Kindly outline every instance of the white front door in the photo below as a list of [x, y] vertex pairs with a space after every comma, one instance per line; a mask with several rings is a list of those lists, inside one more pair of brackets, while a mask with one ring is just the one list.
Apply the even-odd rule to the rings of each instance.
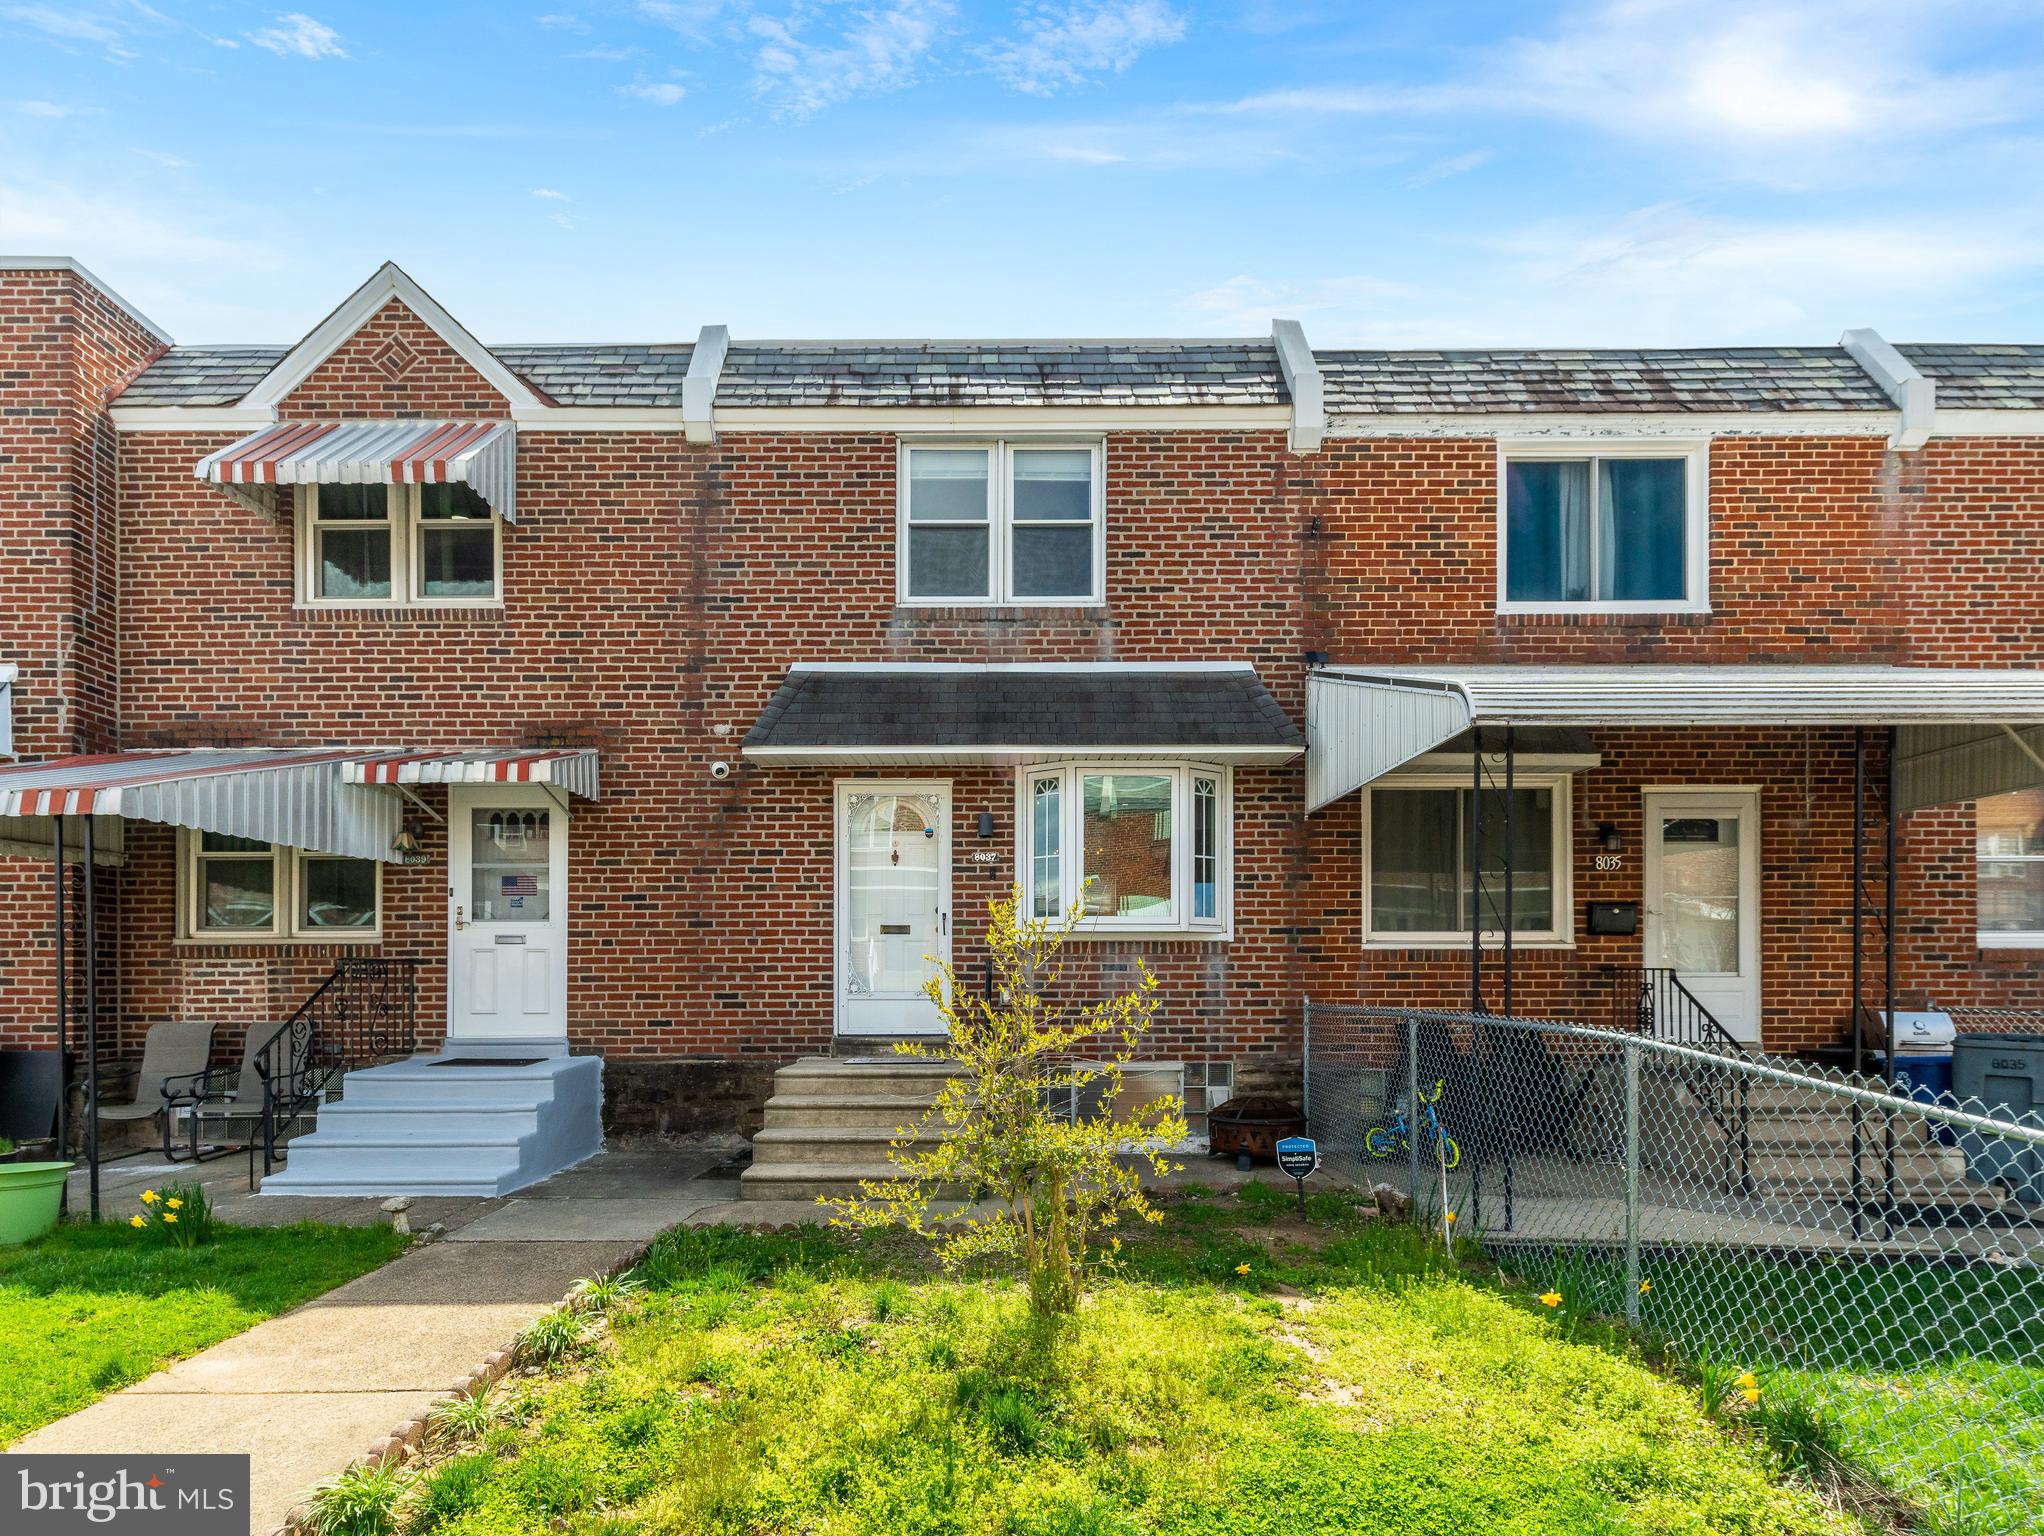
[[566, 1005], [568, 878], [568, 817], [543, 785], [489, 785], [449, 789], [449, 1039], [565, 1039], [567, 1031]]
[[944, 1030], [936, 1006], [921, 990], [939, 961], [949, 957], [950, 794], [948, 783], [925, 781], [839, 781], [836, 802], [836, 973], [838, 1033], [853, 1036], [941, 1034]]
[[1739, 1041], [1758, 1043], [1761, 1015], [1760, 916], [1760, 824], [1758, 792], [1745, 790], [1648, 790], [1644, 796], [1644, 964], [1673, 969], [1687, 990]]

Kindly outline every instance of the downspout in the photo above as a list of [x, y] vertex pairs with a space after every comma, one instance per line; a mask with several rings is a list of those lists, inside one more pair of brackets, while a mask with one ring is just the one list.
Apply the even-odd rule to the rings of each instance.
[[1292, 414], [1287, 443], [1293, 453], [1310, 454], [1319, 452], [1326, 430], [1324, 378], [1298, 321], [1278, 319], [1272, 321], [1271, 338], [1282, 375], [1291, 397]]
[[682, 387], [682, 415], [685, 439], [692, 443], [709, 443], [715, 440], [714, 401], [729, 348], [728, 326], [712, 324], [701, 328]]
[[1900, 414], [1899, 425], [1888, 441], [1891, 448], [1907, 452], [1923, 447], [1935, 430], [1935, 385], [1871, 327], [1844, 331], [1839, 344], [1853, 357], [1896, 406]]

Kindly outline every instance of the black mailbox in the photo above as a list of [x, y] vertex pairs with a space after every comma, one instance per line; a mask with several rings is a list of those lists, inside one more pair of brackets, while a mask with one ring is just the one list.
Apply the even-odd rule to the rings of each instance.
[[1639, 921], [1639, 905], [1635, 902], [1592, 902], [1587, 903], [1587, 930], [1594, 935], [1629, 935], [1637, 933]]

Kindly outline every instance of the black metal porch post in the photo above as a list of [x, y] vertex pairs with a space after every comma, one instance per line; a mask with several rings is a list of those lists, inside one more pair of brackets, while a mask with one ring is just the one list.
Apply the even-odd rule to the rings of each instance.
[[[1863, 938], [1866, 795], [1865, 728], [1855, 726], [1853, 739], [1854, 759], [1853, 787], [1850, 1015], [1853, 1069], [1856, 1079], [1864, 1067], [1864, 1034], [1862, 1023], [1864, 952]], [[1862, 1183], [1863, 1108], [1855, 1099], [1851, 1109], [1850, 1161], [1851, 1165], [1851, 1199], [1854, 1237], [1861, 1237], [1864, 1212]]]
[[[64, 817], [53, 818], [53, 890], [56, 1038], [59, 1072], [59, 1092], [56, 1113], [56, 1160], [64, 1161], [68, 1153], [68, 1100], [70, 1077], [68, 1068], [66, 915], [64, 857]], [[68, 1211], [68, 1177], [60, 1195], [60, 1212]]]
[[[1886, 761], [1884, 767], [1884, 958], [1883, 997], [1885, 1020], [1885, 1076], [1891, 1085], [1899, 1081], [1897, 1054], [1898, 1037], [1895, 993], [1896, 967], [1897, 867], [1898, 845], [1895, 788], [1896, 727], [1890, 726], [1886, 732]], [[1884, 1116], [1884, 1214], [1892, 1232], [1896, 1203], [1896, 1139], [1895, 1118], [1892, 1113]]]
[[1514, 942], [1514, 853], [1515, 727], [1508, 723], [1504, 729], [1505, 776], [1504, 784], [1503, 833], [1502, 959], [1503, 1015], [1509, 1019], [1513, 1015]]
[[94, 818], [88, 813], [82, 823], [82, 848], [85, 1019], [87, 1035], [87, 1118], [86, 1135], [89, 1172], [89, 1218], [96, 1223], [100, 1220], [100, 1177], [97, 1114], [98, 1092], [97, 942], [95, 894], [95, 857]]
[[1481, 794], [1483, 785], [1481, 728], [1472, 724], [1472, 800], [1469, 867], [1471, 890], [1470, 1008], [1473, 1013], [1483, 1013], [1481, 928], [1483, 895]]

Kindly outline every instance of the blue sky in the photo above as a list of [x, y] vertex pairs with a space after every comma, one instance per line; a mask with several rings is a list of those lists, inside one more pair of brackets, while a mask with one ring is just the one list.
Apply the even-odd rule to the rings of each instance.
[[718, 320], [740, 337], [1257, 335], [1274, 313], [1300, 318], [1318, 345], [1429, 346], [1822, 342], [1864, 323], [1897, 340], [2044, 339], [2044, 8], [2034, 1], [1595, 0], [1583, 5], [1053, 0], [979, 5], [963, 0], [416, 0], [406, 5], [0, 0], [0, 251], [75, 254], [184, 341], [291, 341], [384, 259], [395, 258], [487, 341], [682, 339]]

